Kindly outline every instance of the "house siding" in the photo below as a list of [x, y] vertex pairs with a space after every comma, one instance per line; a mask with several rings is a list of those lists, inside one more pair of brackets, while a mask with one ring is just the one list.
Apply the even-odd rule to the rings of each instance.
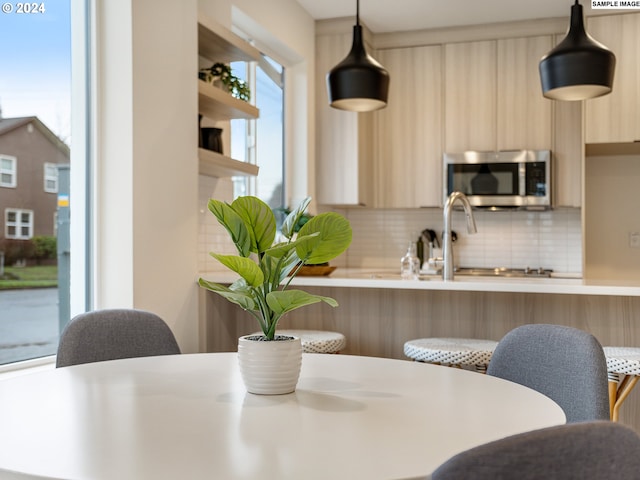
[[54, 217], [57, 207], [57, 194], [44, 191], [44, 163], [63, 164], [69, 164], [69, 153], [51, 141], [50, 135], [43, 133], [42, 128], [46, 129], [43, 124], [37, 125], [38, 119], [34, 120], [4, 133], [0, 134], [0, 155], [6, 155], [16, 157], [17, 161], [17, 183], [16, 188], [0, 187], [0, 207], [1, 223], [0, 240], [5, 239], [5, 212], [7, 208], [33, 210], [33, 236], [53, 235], [55, 231], [54, 222]]

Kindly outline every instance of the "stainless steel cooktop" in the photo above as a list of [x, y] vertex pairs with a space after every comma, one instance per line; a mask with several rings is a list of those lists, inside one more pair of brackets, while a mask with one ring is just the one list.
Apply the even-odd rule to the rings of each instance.
[[495, 267], [497, 268], [473, 267], [458, 267], [454, 269], [455, 275], [482, 276], [516, 277], [530, 277], [547, 278], [551, 276], [552, 270], [542, 268], [542, 267], [534, 269], [527, 267], [521, 269], [515, 268]]

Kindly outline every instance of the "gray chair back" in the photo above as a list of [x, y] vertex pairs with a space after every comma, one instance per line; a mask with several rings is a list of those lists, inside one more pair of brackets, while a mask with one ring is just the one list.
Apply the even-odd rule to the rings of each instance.
[[156, 314], [142, 310], [128, 309], [104, 309], [81, 314], [73, 318], [67, 325], [61, 335], [57, 353], [56, 368], [79, 364], [126, 358], [174, 354], [181, 354], [180, 349], [172, 332], [166, 323]]
[[431, 476], [432, 480], [601, 480], [607, 479], [626, 480], [637, 480], [640, 476], [640, 437], [628, 427], [613, 422], [599, 421], [563, 425], [529, 432], [509, 437], [470, 449], [453, 457], [441, 465]]
[[487, 374], [505, 379], [530, 387], [549, 397], [559, 404], [565, 413], [568, 423], [581, 421], [606, 420], [610, 418], [609, 407], [606, 358], [601, 345], [593, 335], [578, 329], [556, 325], [537, 324], [518, 327], [508, 333], [498, 344], [489, 363]]

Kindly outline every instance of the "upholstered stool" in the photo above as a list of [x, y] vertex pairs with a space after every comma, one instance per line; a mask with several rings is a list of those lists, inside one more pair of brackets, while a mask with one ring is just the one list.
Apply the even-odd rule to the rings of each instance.
[[607, 365], [609, 384], [609, 393], [611, 420], [618, 421], [619, 411], [620, 407], [636, 384], [640, 376], [640, 348], [626, 347], [609, 347], [603, 347], [607, 361]]
[[282, 335], [287, 335], [299, 337], [302, 345], [303, 353], [314, 353], [333, 354], [338, 353], [346, 347], [346, 338], [342, 333], [329, 331], [307, 330], [277, 330], [276, 333]]
[[493, 352], [499, 342], [488, 340], [460, 338], [422, 338], [408, 341], [404, 345], [404, 354], [408, 357], [420, 362], [430, 363], [457, 367], [470, 366], [474, 366], [477, 372], [485, 373]]

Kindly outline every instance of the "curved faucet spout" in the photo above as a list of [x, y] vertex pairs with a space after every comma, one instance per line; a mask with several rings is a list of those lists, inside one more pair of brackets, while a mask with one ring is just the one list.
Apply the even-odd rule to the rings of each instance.
[[443, 249], [443, 281], [454, 280], [453, 245], [451, 235], [451, 215], [454, 203], [458, 200], [462, 204], [466, 218], [467, 224], [467, 229], [469, 234], [476, 234], [477, 230], [470, 203], [467, 197], [462, 192], [456, 191], [450, 194], [444, 207], [444, 216]]

